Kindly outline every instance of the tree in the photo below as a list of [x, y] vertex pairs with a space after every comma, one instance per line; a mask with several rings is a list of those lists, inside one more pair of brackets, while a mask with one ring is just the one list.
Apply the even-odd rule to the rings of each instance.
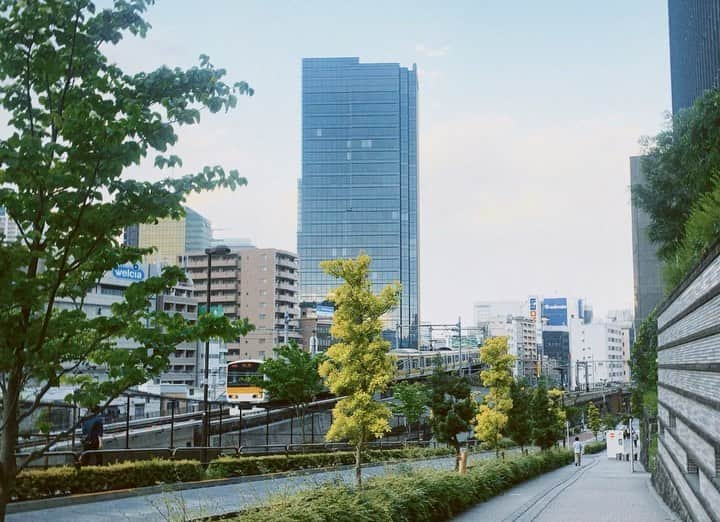
[[631, 403], [633, 416], [640, 418], [640, 460], [647, 469], [651, 468], [650, 456], [647, 450], [651, 445], [651, 437], [656, 437], [651, 428], [657, 416], [658, 406], [657, 371], [657, 346], [658, 342], [657, 323], [657, 314], [655, 310], [640, 324], [634, 344], [631, 349], [631, 358], [630, 362], [631, 374], [635, 383], [632, 389]]
[[587, 407], [587, 411], [588, 427], [593, 434], [596, 440], [597, 438], [597, 434], [601, 427], [601, 423], [599, 411], [594, 403], [590, 402]]
[[382, 339], [383, 324], [380, 318], [398, 304], [400, 288], [399, 283], [389, 285], [382, 289], [379, 295], [373, 294], [369, 277], [370, 257], [362, 253], [357, 259], [340, 259], [322, 262], [321, 266], [326, 273], [345, 282], [327, 296], [335, 305], [334, 321], [331, 331], [332, 338], [339, 340], [328, 349], [326, 358], [320, 366], [320, 374], [331, 392], [338, 396], [344, 396], [333, 409], [333, 422], [326, 436], [329, 441], [347, 439], [355, 448], [355, 473], [357, 486], [362, 487], [361, 466], [362, 449], [371, 438], [381, 437], [391, 429], [388, 421], [392, 413], [388, 406], [375, 400], [373, 396], [386, 390], [394, 377], [395, 370], [394, 359], [389, 355], [390, 343]]
[[[123, 171], [152, 154], [156, 167], [181, 166], [181, 158], [166, 153], [177, 141], [176, 126], [198, 123], [202, 108], [214, 112], [235, 107], [239, 95], [253, 94], [245, 82], [228, 85], [222, 81], [226, 71], [214, 67], [204, 55], [197, 66], [186, 70], [162, 67], [154, 71], [127, 74], [104, 56], [105, 46], [118, 44], [127, 33], [144, 36], [149, 27], [142, 15], [152, 0], [116, 1], [112, 7], [98, 11], [90, 0], [40, 0], [29, 2], [0, 0], [0, 102], [10, 128], [0, 143], [0, 203], [19, 230], [16, 241], [0, 243], [0, 391], [2, 395], [0, 430], [0, 521], [3, 517], [19, 470], [72, 430], [51, 435], [50, 440], [16, 465], [15, 452], [20, 422], [33, 416], [50, 389], [66, 381], [77, 388], [68, 400], [85, 407], [104, 406], [125, 390], [160, 374], [178, 342], [218, 337], [233, 341], [251, 328], [247, 321], [231, 324], [227, 319], [204, 314], [192, 325], [179, 316], [149, 310], [150, 297], [164, 292], [185, 276], [176, 266], [127, 288], [123, 302], [113, 305], [111, 316], [86, 316], [82, 310], [83, 298], [106, 272], [125, 263], [135, 263], [153, 250], [120, 246], [118, 239], [127, 226], [184, 216], [183, 204], [188, 193], [223, 188], [235, 189], [247, 183], [238, 173], [215, 166], [178, 178], [146, 183], [129, 178]], [[104, 369], [108, 378], [99, 382], [78, 371], [84, 361]], [[115, 349], [118, 338], [134, 342], [139, 349]], [[60, 309], [55, 306], [59, 299], [72, 300], [76, 306]]]
[[307, 406], [310, 402], [314, 401], [323, 389], [322, 381], [318, 372], [319, 365], [322, 360], [322, 356], [312, 356], [307, 352], [300, 350], [294, 340], [289, 345], [285, 345], [275, 348], [276, 358], [267, 360], [261, 365], [259, 373], [266, 378], [256, 383], [266, 389], [272, 400], [290, 403], [297, 417], [301, 423], [302, 440], [305, 441], [305, 417]]
[[508, 413], [514, 405], [510, 397], [510, 389], [513, 383], [512, 368], [515, 358], [508, 354], [507, 337], [497, 337], [489, 339], [481, 349], [480, 358], [487, 367], [481, 373], [481, 378], [484, 386], [488, 388], [488, 392], [484, 398], [476, 418], [476, 435], [479, 440], [483, 441], [496, 451], [496, 456], [499, 456], [499, 445], [503, 437], [503, 431], [508, 421]]
[[532, 441], [532, 428], [531, 419], [532, 393], [527, 384], [524, 380], [513, 381], [510, 390], [510, 398], [512, 402], [512, 407], [508, 413], [508, 419], [506, 429], [507, 434], [514, 442], [520, 446], [523, 453], [526, 446], [530, 445]]
[[543, 450], [553, 447], [556, 443], [563, 435], [565, 415], [561, 405], [562, 392], [559, 390], [547, 390], [545, 383], [541, 380], [535, 390], [532, 406], [532, 433], [535, 444]]
[[476, 412], [476, 405], [471, 394], [471, 388], [467, 378], [453, 373], [448, 373], [443, 370], [439, 357], [434, 360], [434, 369], [430, 381], [430, 389], [431, 393], [430, 404], [432, 414], [431, 419], [431, 425], [434, 436], [439, 442], [448, 444], [455, 449], [456, 456], [455, 465], [455, 471], [459, 470], [460, 456], [460, 443], [457, 435], [471, 430], [471, 422]]
[[427, 387], [421, 383], [409, 383], [404, 381], [394, 385], [393, 392], [394, 398], [398, 401], [393, 406], [393, 412], [404, 416], [407, 422], [407, 429], [409, 434], [412, 425], [418, 422], [425, 411], [429, 401], [429, 395]]
[[720, 223], [718, 178], [720, 173], [720, 129], [717, 124], [720, 114], [720, 90], [714, 90], [697, 99], [695, 105], [673, 116], [672, 126], [650, 139], [645, 139], [646, 150], [642, 160], [642, 167], [646, 180], [645, 184], [633, 187], [635, 203], [649, 214], [651, 221], [648, 230], [650, 237], [658, 246], [658, 253], [665, 264], [666, 286], [672, 289], [717, 238]]

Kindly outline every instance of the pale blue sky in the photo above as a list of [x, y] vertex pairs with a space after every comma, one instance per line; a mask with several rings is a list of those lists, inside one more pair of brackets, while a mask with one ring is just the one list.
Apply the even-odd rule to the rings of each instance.
[[[391, 61], [407, 66], [417, 63], [420, 75], [419, 138], [422, 320], [470, 320], [473, 300], [523, 298], [530, 294], [585, 295], [599, 311], [632, 306], [632, 258], [630, 228], [628, 155], [639, 153], [638, 137], [655, 133], [664, 125], [664, 112], [670, 108], [666, 2], [662, 0], [548, 1], [386, 2], [305, 1], [301, 2], [161, 0], [147, 15], [154, 28], [146, 40], [128, 39], [110, 54], [128, 70], [148, 69], [162, 64], [190, 66], [202, 52], [228, 71], [230, 80], [247, 80], [256, 90], [255, 97], [243, 100], [232, 114], [203, 117], [201, 125], [183, 131], [176, 152], [186, 160], [182, 173], [212, 162], [240, 169], [249, 179], [249, 186], [235, 193], [216, 193], [192, 198], [191, 205], [211, 219], [219, 235], [249, 237], [259, 246], [296, 249], [296, 188], [301, 169], [301, 58], [325, 56], [359, 56], [362, 61]], [[159, 176], [147, 165], [131, 173], [145, 177]]]

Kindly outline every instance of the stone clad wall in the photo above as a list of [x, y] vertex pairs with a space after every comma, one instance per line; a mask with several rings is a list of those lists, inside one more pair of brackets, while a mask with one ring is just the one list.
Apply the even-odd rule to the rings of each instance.
[[720, 242], [686, 280], [671, 295], [661, 308], [658, 317], [658, 470], [655, 477], [656, 487], [663, 497], [684, 519], [698, 521], [720, 521]]

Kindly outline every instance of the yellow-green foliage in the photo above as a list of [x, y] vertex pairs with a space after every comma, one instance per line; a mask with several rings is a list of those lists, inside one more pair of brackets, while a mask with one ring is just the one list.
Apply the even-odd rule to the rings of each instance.
[[510, 390], [513, 380], [511, 371], [515, 358], [508, 354], [507, 337], [496, 337], [488, 340], [481, 350], [481, 361], [488, 367], [480, 373], [483, 384], [489, 389], [476, 417], [476, 436], [490, 447], [497, 450], [500, 442], [503, 438], [503, 431], [508, 421], [508, 413], [513, 405], [510, 395]]
[[327, 350], [327, 358], [320, 367], [319, 371], [330, 391], [345, 398], [338, 402], [333, 411], [333, 423], [326, 437], [329, 441], [346, 439], [359, 447], [373, 437], [379, 437], [390, 430], [388, 420], [392, 413], [385, 404], [374, 401], [373, 395], [386, 390], [394, 375], [394, 360], [389, 354], [390, 344], [382, 339], [382, 316], [396, 305], [399, 297], [400, 287], [398, 283], [385, 287], [378, 296], [372, 292], [372, 286], [368, 276], [371, 258], [363, 254], [356, 259], [341, 259], [323, 262], [321, 266], [325, 272], [343, 281], [328, 297], [335, 305], [336, 309], [331, 334], [338, 341]]

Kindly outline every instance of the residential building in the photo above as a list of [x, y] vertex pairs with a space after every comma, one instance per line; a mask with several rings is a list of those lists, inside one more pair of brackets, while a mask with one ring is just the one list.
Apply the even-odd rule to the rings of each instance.
[[136, 232], [134, 227], [128, 227], [124, 234], [124, 240], [127, 245], [143, 248], [154, 247], [156, 251], [144, 257], [144, 262], [151, 263], [176, 264], [185, 252], [202, 252], [212, 244], [212, 231], [210, 221], [190, 208], [185, 207], [186, 216], [176, 220], [168, 218], [162, 219], [154, 224], [139, 224]]
[[[648, 228], [651, 222], [650, 216], [643, 210], [632, 203], [632, 236], [633, 258], [634, 288], [634, 315], [636, 328], [649, 316], [652, 311], [663, 299], [662, 269], [660, 260], [657, 254], [657, 246], [651, 242], [648, 233]], [[630, 159], [631, 181], [631, 195], [636, 186], [645, 184], [645, 178], [642, 168], [642, 158], [634, 155]]]
[[9, 243], [15, 241], [18, 235], [18, 228], [15, 222], [7, 213], [6, 209], [0, 206], [0, 241], [8, 242]]
[[706, 90], [720, 88], [720, 3], [716, 0], [668, 0], [670, 60], [673, 114], [677, 114], [682, 109], [690, 107], [698, 97], [702, 96]]
[[[211, 289], [211, 306], [231, 319], [247, 318], [256, 328], [246, 336], [227, 346], [229, 360], [252, 358], [266, 359], [273, 356], [273, 348], [287, 341], [294, 339], [300, 343], [301, 337], [297, 327], [300, 314], [298, 302], [298, 274], [297, 257], [293, 253], [276, 249], [246, 248], [231, 248], [230, 254], [212, 256]], [[189, 252], [179, 258], [193, 282], [198, 300], [202, 304], [207, 300], [207, 286], [208, 256], [203, 252]]]
[[571, 389], [583, 388], [587, 385], [591, 388], [603, 386], [607, 383], [617, 383], [628, 382], [629, 376], [626, 372], [627, 365], [623, 353], [623, 336], [621, 327], [612, 323], [597, 323], [587, 324], [576, 318], [570, 321], [569, 328], [570, 363], [571, 363], [570, 378]]
[[364, 252], [372, 258], [371, 272], [372, 288], [376, 292], [394, 281], [402, 284], [400, 304], [384, 316], [385, 336], [392, 341], [398, 335], [400, 347], [417, 347], [419, 325], [418, 230], [417, 70], [394, 63], [360, 63], [359, 58], [309, 58], [302, 61], [302, 175], [299, 185], [298, 251], [300, 260], [302, 302], [324, 302], [329, 292], [339, 284], [336, 279], [324, 273], [319, 265], [322, 260], [355, 257]]
[[538, 375], [539, 369], [538, 349], [536, 333], [536, 326], [535, 321], [525, 317], [514, 317], [511, 321], [511, 326], [509, 330], [508, 343], [508, 353], [516, 358], [513, 371], [513, 375], [518, 378], [523, 378], [534, 381]]
[[300, 306], [300, 311], [299, 328], [302, 339], [302, 345], [305, 350], [312, 353], [324, 353], [329, 349], [333, 341], [330, 332], [333, 322], [333, 307], [327, 304], [303, 303]]

